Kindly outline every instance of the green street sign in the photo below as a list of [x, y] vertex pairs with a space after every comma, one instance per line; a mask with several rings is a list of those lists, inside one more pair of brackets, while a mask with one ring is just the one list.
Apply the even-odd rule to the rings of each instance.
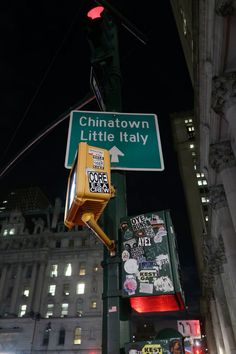
[[70, 117], [66, 154], [65, 163], [65, 168], [71, 168], [74, 160], [79, 142], [86, 142], [90, 145], [100, 147], [109, 150], [111, 157], [111, 169], [124, 170], [139, 170], [162, 171], [164, 167], [161, 145], [157, 116], [154, 114], [147, 114], [125, 113], [85, 111], [72, 111]]

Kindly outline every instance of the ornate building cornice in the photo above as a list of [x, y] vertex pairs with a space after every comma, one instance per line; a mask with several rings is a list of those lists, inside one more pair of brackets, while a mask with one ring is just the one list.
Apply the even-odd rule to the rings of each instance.
[[224, 188], [222, 184], [217, 185], [211, 186], [209, 188], [209, 197], [210, 203], [214, 209], [218, 209], [227, 206], [227, 202], [225, 193]]
[[217, 0], [215, 10], [217, 14], [221, 16], [225, 16], [232, 15], [234, 12], [234, 1], [232, 0]]
[[212, 168], [217, 172], [221, 172], [223, 169], [232, 167], [236, 165], [234, 154], [232, 150], [230, 141], [224, 141], [219, 143], [213, 144], [210, 145], [209, 157], [209, 161]]
[[226, 73], [220, 76], [215, 76], [212, 80], [212, 102], [211, 106], [214, 111], [218, 114], [221, 115], [225, 115], [226, 110], [231, 106], [236, 103], [236, 71], [231, 71], [233, 72]]

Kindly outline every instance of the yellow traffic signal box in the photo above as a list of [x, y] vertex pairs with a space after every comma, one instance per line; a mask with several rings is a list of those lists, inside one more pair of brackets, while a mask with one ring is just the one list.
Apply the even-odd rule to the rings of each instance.
[[102, 213], [112, 195], [111, 177], [110, 168], [110, 158], [109, 151], [98, 147], [89, 146], [86, 142], [82, 142], [78, 144], [78, 150], [77, 155], [72, 166], [68, 180], [65, 213], [64, 223], [70, 229], [75, 225], [83, 225], [82, 216], [85, 213], [93, 213], [95, 221], [97, 221]]

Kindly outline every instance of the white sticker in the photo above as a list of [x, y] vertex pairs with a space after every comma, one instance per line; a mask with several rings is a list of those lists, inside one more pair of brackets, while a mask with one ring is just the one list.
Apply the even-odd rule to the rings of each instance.
[[140, 287], [139, 292], [141, 293], [152, 294], [153, 292], [153, 284], [144, 283], [140, 283]]
[[136, 259], [129, 259], [125, 262], [124, 266], [124, 270], [125, 268], [126, 273], [131, 274], [135, 274], [138, 270], [138, 264]]
[[104, 169], [104, 152], [100, 150], [96, 150], [91, 148], [89, 150], [89, 154], [93, 156], [93, 168], [102, 169]]

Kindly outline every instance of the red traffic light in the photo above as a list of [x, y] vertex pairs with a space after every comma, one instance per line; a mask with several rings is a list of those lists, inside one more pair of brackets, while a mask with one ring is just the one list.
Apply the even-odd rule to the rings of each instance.
[[102, 6], [97, 6], [88, 11], [87, 16], [88, 17], [93, 20], [99, 18], [101, 18], [101, 14], [104, 10], [104, 7]]

